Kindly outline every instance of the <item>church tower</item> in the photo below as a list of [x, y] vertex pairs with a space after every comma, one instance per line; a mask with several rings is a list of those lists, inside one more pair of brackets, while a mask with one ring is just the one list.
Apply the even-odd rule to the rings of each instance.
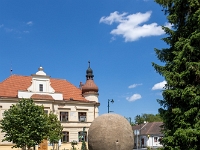
[[90, 101], [94, 101], [98, 103], [98, 97], [99, 93], [98, 92], [98, 88], [96, 84], [94, 82], [93, 77], [94, 79], [93, 71], [90, 67], [90, 62], [88, 62], [89, 64], [88, 69], [86, 71], [86, 83], [84, 85], [80, 85], [82, 90], [82, 93], [85, 98]]

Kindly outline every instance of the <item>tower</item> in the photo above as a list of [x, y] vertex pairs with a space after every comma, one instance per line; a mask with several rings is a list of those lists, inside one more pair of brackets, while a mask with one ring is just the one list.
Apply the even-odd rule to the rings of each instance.
[[98, 103], [98, 97], [99, 93], [98, 92], [98, 88], [96, 84], [95, 84], [93, 79], [94, 75], [93, 76], [93, 71], [90, 67], [90, 60], [88, 63], [89, 65], [87, 70], [86, 71], [86, 83], [83, 85], [81, 85], [82, 93], [85, 98], [90, 101], [94, 101]]

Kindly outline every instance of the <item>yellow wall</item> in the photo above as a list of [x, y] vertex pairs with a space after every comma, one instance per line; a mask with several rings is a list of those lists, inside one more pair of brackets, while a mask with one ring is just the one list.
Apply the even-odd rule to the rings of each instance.
[[[63, 149], [67, 150], [71, 150], [72, 148], [70, 143], [66, 143], [68, 144], [62, 144], [61, 147], [59, 147], [59, 150], [65, 150]], [[10, 148], [13, 146], [8, 145], [6, 146], [0, 146], [0, 150], [21, 150], [21, 148]], [[82, 143], [80, 142], [79, 141], [78, 145], [77, 145], [74, 147], [78, 150], [81, 150]], [[48, 150], [52, 150], [54, 148], [52, 146], [48, 146]], [[36, 145], [36, 150], [38, 150], [38, 148]], [[58, 150], [58, 149], [54, 149], [57, 150]]]

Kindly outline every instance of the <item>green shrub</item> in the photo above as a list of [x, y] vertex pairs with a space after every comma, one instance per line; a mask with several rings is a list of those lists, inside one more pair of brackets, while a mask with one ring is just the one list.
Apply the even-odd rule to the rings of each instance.
[[147, 150], [151, 150], [151, 146], [150, 148], [148, 145]]
[[161, 147], [158, 147], [157, 150], [163, 150], [165, 148]]

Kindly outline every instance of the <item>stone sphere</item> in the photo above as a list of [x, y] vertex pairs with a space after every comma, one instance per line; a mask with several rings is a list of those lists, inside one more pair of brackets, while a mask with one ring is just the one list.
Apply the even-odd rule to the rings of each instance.
[[127, 120], [123, 116], [116, 114], [105, 114], [95, 118], [90, 127], [88, 133], [88, 144], [89, 150], [133, 150], [134, 144], [133, 131], [131, 126]]

